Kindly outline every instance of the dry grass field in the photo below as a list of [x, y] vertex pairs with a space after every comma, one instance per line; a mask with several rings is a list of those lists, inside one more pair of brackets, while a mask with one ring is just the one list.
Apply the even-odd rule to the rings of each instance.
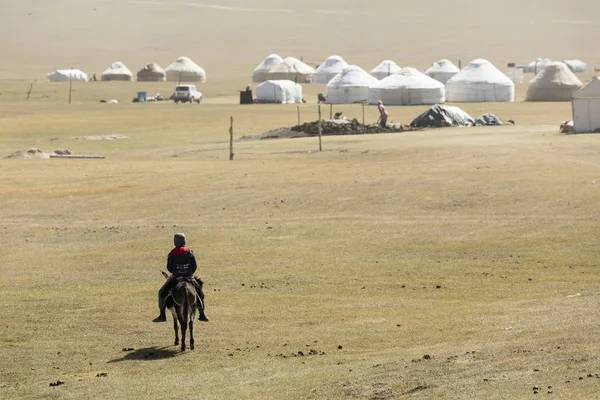
[[[324, 151], [319, 153], [317, 138], [235, 141], [235, 161], [228, 161], [228, 117], [235, 117], [235, 138], [297, 123], [296, 105], [237, 106], [237, 93], [249, 80], [252, 68], [271, 52], [304, 57], [314, 64], [334, 52], [368, 69], [386, 57], [421, 69], [440, 57], [456, 59], [488, 58], [500, 66], [509, 61], [524, 63], [538, 56], [584, 59], [592, 69], [600, 60], [596, 52], [599, 2], [505, 1], [492, 13], [490, 2], [470, 1], [436, 3], [383, 1], [376, 4], [340, 1], [294, 3], [274, 0], [201, 1], [75, 0], [56, 1], [8, 0], [0, 11], [0, 42], [4, 57], [0, 69], [0, 399], [370, 399], [520, 399], [538, 397], [568, 399], [598, 399], [600, 392], [600, 340], [598, 336], [599, 266], [600, 137], [596, 135], [560, 135], [557, 124], [571, 117], [570, 103], [460, 104], [473, 117], [488, 111], [517, 122], [515, 126], [442, 129], [392, 134], [323, 138]], [[109, 83], [74, 84], [73, 103], [68, 105], [68, 85], [42, 83], [46, 72], [72, 65], [97, 74], [120, 58], [134, 71], [150, 60], [165, 66], [184, 53], [207, 69], [209, 82], [202, 86], [204, 104], [130, 103], [137, 90], [169, 94], [173, 84]], [[208, 323], [196, 323], [196, 350], [183, 353], [173, 345], [172, 323], [156, 324], [156, 293], [174, 232], [184, 231], [199, 261], [199, 274], [206, 282]], [[9, 159], [11, 152], [30, 147], [103, 155], [104, 159]], [[324, 87], [304, 85], [303, 122], [316, 119], [315, 97]], [[407, 124], [426, 107], [389, 107], [390, 119]], [[334, 110], [361, 119], [360, 105], [339, 105]], [[85, 140], [95, 135], [126, 135], [124, 140]], [[366, 121], [377, 120], [376, 108], [366, 107]], [[118, 99], [119, 105], [100, 104], [99, 99]], [[30, 101], [25, 100], [28, 83], [34, 83]], [[525, 85], [518, 86], [517, 98], [522, 100]]]

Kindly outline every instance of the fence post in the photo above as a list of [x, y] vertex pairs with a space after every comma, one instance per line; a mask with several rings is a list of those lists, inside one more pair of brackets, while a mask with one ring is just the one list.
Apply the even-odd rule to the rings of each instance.
[[297, 106], [298, 123], [299, 126], [301, 122], [300, 121], [300, 106]]
[[318, 127], [319, 145], [319, 151], [322, 152], [322, 135], [321, 116], [321, 106], [319, 103], [318, 108]]
[[233, 117], [230, 117], [230, 126], [229, 130], [230, 136], [230, 151], [229, 160], [233, 160], [234, 159], [233, 146], [233, 121], [234, 121]]
[[362, 123], [364, 127], [365, 124], [365, 103], [363, 100], [362, 105]]
[[333, 104], [330, 104], [330, 115], [329, 119], [332, 120], [333, 118], [333, 112], [332, 108]]

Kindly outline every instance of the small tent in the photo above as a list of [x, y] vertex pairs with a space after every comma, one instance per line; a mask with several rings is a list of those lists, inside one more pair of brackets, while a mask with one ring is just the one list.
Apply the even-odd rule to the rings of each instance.
[[573, 94], [572, 99], [572, 110], [573, 114], [574, 130], [576, 133], [593, 132], [600, 129], [600, 81], [598, 77], [594, 77], [591, 82], [578, 91]]
[[544, 69], [546, 65], [550, 64], [552, 62], [550, 59], [546, 58], [536, 58], [538, 59], [534, 60], [525, 67], [523, 69], [524, 72], [537, 74], [538, 73], [543, 69]]
[[161, 82], [166, 80], [166, 74], [164, 70], [157, 63], [151, 63], [144, 66], [141, 70], [137, 72], [137, 81], [144, 82]]
[[446, 84], [452, 77], [460, 72], [460, 69], [456, 66], [450, 61], [446, 59], [442, 59], [433, 63], [430, 68], [426, 70], [425, 74], [438, 81], [444, 84]]
[[397, 72], [401, 69], [394, 61], [388, 60], [384, 60], [377, 66], [370, 71], [371, 75], [380, 80], [388, 76]]
[[475, 120], [463, 110], [455, 106], [436, 104], [413, 120], [410, 125], [411, 127], [432, 128], [446, 127], [463, 126], [471, 126], [475, 125]]
[[432, 78], [413, 68], [404, 68], [399, 71], [377, 82], [369, 88], [368, 99], [369, 104], [376, 104], [381, 101], [386, 105], [411, 105], [436, 104], [445, 102], [445, 88], [442, 83]]
[[256, 96], [257, 102], [280, 103], [286, 104], [300, 102], [302, 101], [302, 89], [300, 85], [290, 80], [269, 80], [262, 83], [256, 87]]
[[204, 69], [187, 57], [183, 56], [180, 57], [165, 69], [166, 75], [166, 80], [170, 82], [206, 82], [206, 74]]
[[569, 68], [563, 62], [554, 62], [549, 64], [534, 77], [530, 82], [527, 89], [525, 97], [525, 101], [569, 101], [574, 92], [578, 91], [583, 86], [581, 82]]
[[118, 61], [113, 63], [109, 68], [102, 73], [101, 78], [102, 81], [133, 81], [133, 74], [122, 62]]
[[345, 68], [348, 67], [347, 62], [340, 56], [335, 55], [329, 57], [317, 68], [313, 77], [313, 83], [326, 84]]
[[449, 80], [446, 85], [446, 99], [450, 102], [510, 102], [514, 101], [515, 93], [515, 86], [511, 79], [508, 77], [487, 60], [479, 59], [471, 61], [464, 69]]
[[332, 79], [327, 85], [326, 90], [328, 103], [351, 103], [367, 101], [368, 97], [369, 87], [377, 83], [378, 80], [358, 66], [352, 65], [343, 70]]
[[253, 82], [258, 83], [263, 82], [269, 79], [267, 74], [275, 67], [282, 63], [283, 59], [279, 55], [275, 54], [270, 54], [272, 55], [267, 56], [264, 61], [255, 68], [253, 73], [252, 80]]
[[47, 78], [48, 82], [60, 82], [79, 81], [83, 82], [88, 81], [87, 75], [83, 72], [79, 70], [75, 69], [68, 69], [64, 70], [57, 70], [51, 73], [47, 74]]
[[587, 66], [583, 61], [576, 59], [572, 60], [565, 60], [563, 61], [573, 73], [583, 73], [587, 71]]
[[310, 83], [315, 72], [314, 69], [301, 61], [293, 57], [284, 58], [281, 63], [270, 70], [267, 74], [269, 80], [290, 80], [297, 83]]

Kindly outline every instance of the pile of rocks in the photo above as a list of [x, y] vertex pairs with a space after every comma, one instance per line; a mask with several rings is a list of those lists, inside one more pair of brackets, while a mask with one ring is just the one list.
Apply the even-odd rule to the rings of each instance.
[[[355, 119], [341, 119], [339, 120], [325, 120], [321, 122], [322, 135], [348, 135], [367, 134], [403, 132], [406, 129], [400, 124], [389, 124], [385, 127], [382, 127], [378, 124], [363, 125]], [[309, 136], [314, 136], [318, 135], [318, 121], [314, 121], [291, 127], [291, 130], [295, 132], [301, 132]]]

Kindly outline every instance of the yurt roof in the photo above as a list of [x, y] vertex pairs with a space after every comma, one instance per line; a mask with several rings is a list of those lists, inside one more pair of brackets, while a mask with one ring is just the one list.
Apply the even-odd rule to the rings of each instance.
[[180, 57], [165, 69], [167, 70], [164, 71], [183, 72], [204, 74], [206, 72], [202, 68], [188, 57], [184, 56]]
[[347, 62], [341, 57], [336, 55], [334, 55], [329, 57], [316, 69], [315, 74], [324, 73], [339, 72], [348, 66]]
[[269, 72], [276, 73], [291, 73], [310, 74], [314, 74], [315, 70], [303, 62], [293, 57], [288, 57], [283, 59], [281, 63], [270, 70]]
[[267, 86], [278, 86], [284, 88], [295, 88], [297, 84], [293, 81], [289, 80], [268, 80], [264, 82], [263, 82], [256, 87], [260, 87]]
[[578, 91], [573, 94], [572, 98], [575, 99], [596, 98], [600, 98], [600, 80], [598, 77], [594, 77], [588, 84]]
[[145, 71], [159, 73], [163, 73], [166, 71], [156, 63], [149, 63], [144, 66], [141, 71]]
[[380, 81], [365, 71], [361, 68], [355, 65], [352, 65], [344, 69], [333, 78], [327, 85], [328, 87], [345, 86], [360, 86], [369, 87]]
[[86, 81], [88, 80], [87, 74], [80, 70], [76, 69], [60, 69], [47, 74], [47, 78], [50, 80], [57, 77], [63, 77], [67, 80]]
[[461, 70], [448, 59], [442, 59], [436, 62], [435, 62], [427, 69], [426, 73], [438, 73], [442, 72], [449, 73], [457, 73]]
[[394, 61], [388, 60], [384, 60], [378, 65], [369, 72], [371, 73], [375, 73], [380, 72], [385, 73], [389, 72], [391, 74], [395, 73], [401, 69]]
[[581, 87], [583, 86], [581, 82], [577, 77], [569, 68], [567, 65], [561, 62], [553, 62], [546, 65], [546, 67], [537, 74], [530, 82], [530, 86], [541, 88], [572, 87]]
[[444, 88], [444, 84], [432, 78], [413, 68], [407, 67], [375, 83], [371, 88], [389, 89], [412, 88], [429, 89]]
[[494, 66], [491, 62], [483, 59], [477, 59], [470, 62], [462, 71], [458, 73], [449, 80], [448, 83], [455, 83], [459, 82], [466, 83], [492, 83], [499, 84], [514, 85], [511, 79]]
[[264, 71], [268, 72], [269, 71], [276, 66], [280, 64], [284, 60], [279, 55], [275, 54], [271, 54], [265, 58], [266, 59], [254, 69], [255, 72]]
[[118, 61], [111, 64], [111, 65], [108, 69], [103, 72], [102, 75], [132, 75], [132, 73], [122, 62]]

